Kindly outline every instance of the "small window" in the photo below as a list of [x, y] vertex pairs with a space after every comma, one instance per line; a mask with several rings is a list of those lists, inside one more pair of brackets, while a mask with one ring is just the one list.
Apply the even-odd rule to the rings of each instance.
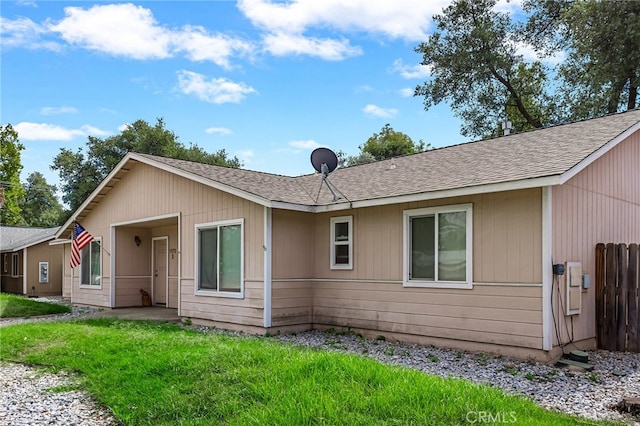
[[12, 253], [12, 260], [11, 273], [12, 277], [18, 277], [19, 275], [19, 257], [18, 253]]
[[243, 297], [243, 220], [236, 220], [196, 225], [196, 294], [203, 295], [221, 295], [235, 297]]
[[8, 254], [4, 253], [6, 254], [3, 254], [3, 272], [6, 273], [8, 272]]
[[353, 254], [353, 224], [352, 216], [343, 216], [341, 217], [333, 217], [330, 221], [331, 230], [330, 241], [331, 245], [330, 254], [331, 258], [330, 269], [353, 269], [353, 264], [352, 260]]
[[80, 270], [81, 285], [86, 286], [101, 286], [101, 239], [96, 237], [92, 242], [81, 250], [81, 261]]
[[49, 270], [49, 266], [48, 262], [39, 262], [39, 283], [48, 283]]
[[472, 208], [470, 204], [463, 205], [410, 210], [404, 211], [404, 251], [404, 286], [412, 286], [463, 288], [472, 288]]

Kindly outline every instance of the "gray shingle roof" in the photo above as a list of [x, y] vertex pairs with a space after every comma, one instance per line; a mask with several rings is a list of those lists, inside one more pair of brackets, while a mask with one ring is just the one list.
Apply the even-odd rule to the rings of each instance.
[[10, 226], [0, 226], [0, 251], [14, 251], [18, 249], [30, 246], [53, 238], [60, 227], [44, 228], [12, 227]]
[[[560, 175], [564, 174], [606, 144], [640, 122], [640, 109], [628, 112], [501, 137], [451, 146], [363, 165], [339, 169], [332, 173], [329, 178], [334, 187], [350, 201], [360, 201], [510, 182]], [[310, 206], [324, 205], [334, 203], [331, 194], [322, 183], [319, 173], [295, 177], [276, 175], [240, 169], [233, 169], [147, 155], [137, 154], [150, 160], [162, 163], [174, 168], [230, 187], [267, 200]]]

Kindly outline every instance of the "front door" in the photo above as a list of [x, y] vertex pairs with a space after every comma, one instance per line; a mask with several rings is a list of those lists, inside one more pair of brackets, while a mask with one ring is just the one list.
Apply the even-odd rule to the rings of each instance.
[[160, 237], [152, 239], [153, 253], [153, 262], [152, 264], [153, 274], [152, 297], [155, 305], [167, 305], [168, 282], [167, 257], [168, 259], [167, 246], [168, 237]]

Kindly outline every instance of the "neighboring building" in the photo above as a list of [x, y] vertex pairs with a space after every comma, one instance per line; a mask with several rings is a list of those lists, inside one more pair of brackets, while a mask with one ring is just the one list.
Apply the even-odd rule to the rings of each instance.
[[60, 227], [48, 228], [36, 228], [0, 226], [0, 291], [4, 292], [34, 296], [62, 295], [63, 245], [49, 245]]
[[[336, 201], [319, 174], [289, 177], [132, 153], [127, 155], [55, 235], [67, 238], [76, 219], [97, 239], [83, 254], [81, 267], [69, 270], [69, 250], [65, 250], [64, 294], [75, 303], [112, 308], [141, 305], [140, 288], [150, 293], [154, 304], [177, 309], [179, 316], [225, 328], [259, 333], [347, 327], [368, 335], [522, 357], [548, 359], [560, 355], [558, 344], [572, 340], [577, 347], [595, 347], [594, 288], [582, 288], [582, 275], [594, 276], [594, 251], [598, 242], [640, 242], [640, 109], [635, 111], [487, 140], [462, 144], [334, 171], [328, 178], [341, 197]], [[568, 272], [560, 276], [552, 273], [552, 264], [565, 264]]]

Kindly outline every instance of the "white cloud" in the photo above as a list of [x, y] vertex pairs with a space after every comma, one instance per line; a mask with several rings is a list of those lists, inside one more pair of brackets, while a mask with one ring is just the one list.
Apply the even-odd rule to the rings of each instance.
[[544, 56], [535, 50], [531, 45], [520, 43], [516, 43], [515, 47], [516, 49], [516, 54], [522, 55], [526, 61], [539, 61], [547, 63], [551, 65], [556, 65], [562, 62], [567, 58], [564, 52], [560, 51], [551, 56]]
[[295, 141], [290, 141], [288, 144], [292, 149], [293, 147], [295, 152], [301, 152], [304, 150], [312, 150], [321, 146], [320, 144], [315, 141], [311, 140], [293, 140]]
[[44, 49], [58, 51], [63, 47], [57, 42], [45, 40], [44, 38], [47, 32], [47, 29], [27, 18], [20, 18], [11, 20], [0, 16], [0, 39], [3, 49], [11, 47], [24, 47], [30, 49]]
[[255, 48], [251, 43], [221, 34], [212, 35], [208, 33], [205, 28], [198, 26], [185, 26], [182, 31], [178, 32], [173, 35], [173, 40], [176, 46], [176, 51], [185, 51], [187, 54], [187, 58], [193, 61], [210, 61], [226, 69], [231, 69], [230, 57], [251, 55]]
[[155, 59], [166, 58], [170, 56], [170, 35], [167, 30], [159, 26], [152, 13], [149, 9], [131, 4], [113, 4], [109, 5], [97, 5], [85, 10], [79, 7], [68, 7], [64, 9], [67, 16], [59, 22], [50, 26], [51, 30], [60, 33], [61, 37], [69, 43], [78, 45], [86, 49], [98, 51], [116, 56], [122, 56], [137, 59]]
[[43, 107], [41, 110], [41, 114], [44, 115], [65, 114], [73, 114], [78, 112], [76, 108], [72, 107], [64, 106], [60, 107]]
[[99, 136], [104, 136], [110, 133], [88, 125], [84, 125], [79, 129], [68, 129], [58, 125], [46, 123], [21, 122], [14, 126], [21, 140], [31, 140], [68, 141], [78, 137], [82, 137], [90, 135]]
[[215, 104], [232, 103], [238, 103], [244, 99], [248, 94], [257, 93], [255, 89], [242, 83], [237, 83], [224, 78], [213, 78], [207, 81], [203, 75], [186, 70], [182, 70], [178, 72], [178, 86], [181, 91], [186, 94], [194, 95], [201, 100]]
[[396, 109], [390, 108], [383, 108], [373, 104], [368, 104], [363, 108], [363, 112], [368, 115], [376, 117], [384, 118], [388, 118], [395, 117], [398, 112]]
[[496, 4], [493, 9], [498, 12], [513, 14], [517, 13], [522, 12], [522, 4], [521, 6], [522, 0], [498, 0]]
[[412, 97], [414, 94], [414, 89], [412, 88], [403, 88], [398, 91], [398, 94], [403, 97]]
[[356, 46], [351, 46], [348, 40], [321, 39], [294, 34], [286, 33], [266, 34], [263, 40], [265, 46], [265, 50], [276, 56], [284, 56], [292, 54], [297, 55], [305, 55], [317, 57], [326, 60], [338, 61], [351, 56], [356, 56], [362, 54], [362, 49]]
[[303, 33], [311, 28], [319, 28], [353, 32], [365, 32], [382, 35], [394, 39], [404, 39], [410, 41], [426, 40], [432, 16], [441, 12], [443, 7], [449, 4], [451, 0], [401, 0], [387, 1], [353, 0], [348, 1], [340, 0], [293, 0], [286, 3], [275, 2], [268, 0], [239, 0], [238, 7], [254, 25], [270, 32]]
[[246, 150], [241, 150], [237, 151], [235, 155], [245, 164], [251, 164], [253, 159], [255, 155], [254, 151], [250, 149]]
[[215, 134], [228, 135], [232, 133], [230, 129], [222, 127], [210, 127], [204, 130], [208, 134]]
[[402, 59], [396, 59], [393, 63], [391, 67], [389, 68], [389, 72], [394, 73], [399, 73], [403, 78], [408, 79], [423, 79], [429, 77], [431, 72], [431, 67], [422, 65], [421, 64], [409, 65], [403, 63]]

